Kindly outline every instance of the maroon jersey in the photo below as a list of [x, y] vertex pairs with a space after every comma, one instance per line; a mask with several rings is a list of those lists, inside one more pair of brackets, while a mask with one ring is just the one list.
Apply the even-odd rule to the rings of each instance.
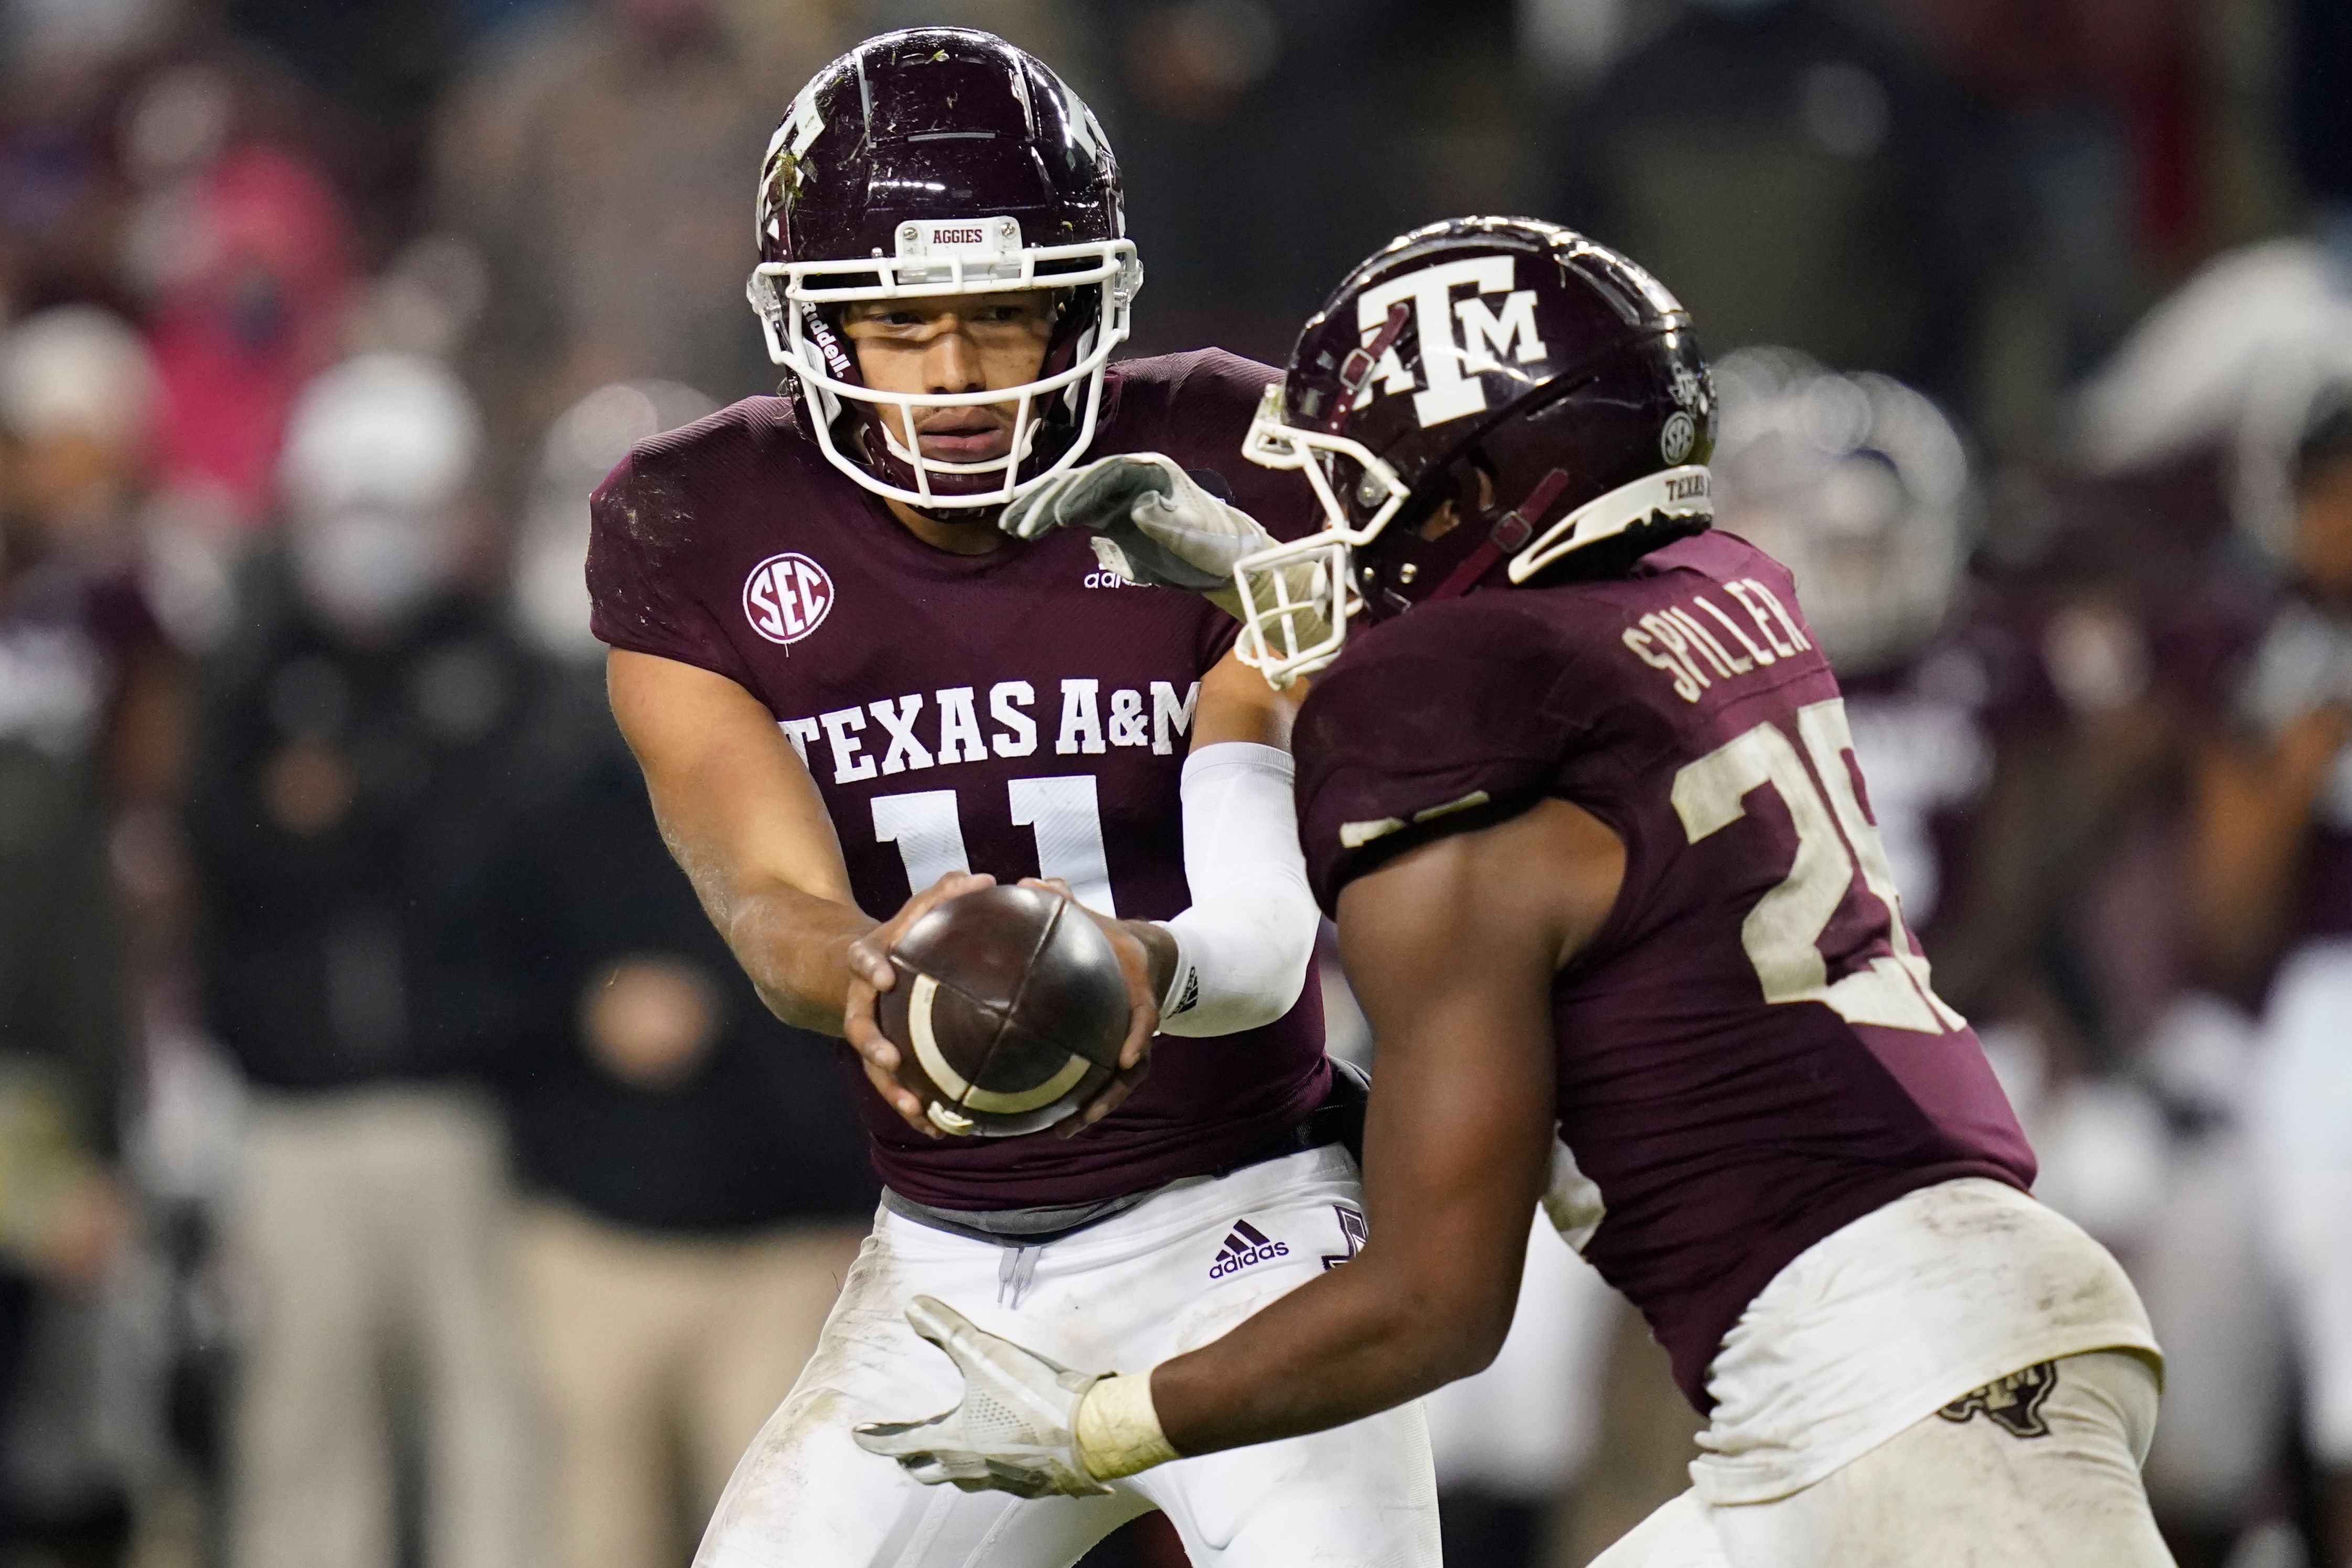
[[[1065, 877], [1089, 905], [1124, 917], [1167, 918], [1187, 907], [1179, 789], [1201, 678], [1231, 647], [1235, 623], [1195, 595], [1125, 584], [1099, 566], [1084, 534], [1067, 530], [969, 558], [927, 547], [818, 453], [784, 400], [760, 397], [639, 446], [597, 493], [588, 570], [596, 634], [611, 645], [700, 665], [735, 681], [765, 703], [808, 766], [833, 819], [859, 905], [881, 918], [948, 870]], [[1311, 987], [1287, 1017], [1264, 1029], [1216, 1039], [1162, 1038], [1145, 1082], [1115, 1113], [1076, 1137], [929, 1140], [911, 1132], [871, 1089], [845, 1048], [884, 1182], [916, 1203], [965, 1210], [1078, 1205], [1125, 1196], [1270, 1154], [1328, 1090], [1318, 995]], [[1214, 351], [1129, 361], [1112, 368], [1092, 455], [1152, 450], [1227, 476], [1235, 504], [1286, 535], [1304, 528], [1312, 501], [1303, 486], [1238, 459], [1246, 424], [1272, 370]]]
[[1695, 1405], [1719, 1341], [1760, 1287], [1811, 1243], [1910, 1189], [1963, 1176], [2031, 1184], [2033, 1158], [1972, 1032], [1928, 989], [1926, 962], [1901, 925], [1885, 854], [1869, 820], [1834, 676], [1810, 641], [1786, 570], [1737, 538], [1706, 533], [1651, 553], [1624, 579], [1478, 595], [1416, 609], [1352, 642], [1305, 702], [1296, 737], [1302, 836], [1318, 899], [1331, 911], [1344, 884], [1402, 846], [1555, 796], [1607, 821], [1626, 846], [1625, 881], [1611, 919], [1553, 988], [1560, 1134], [1607, 1205], [1586, 1256], [1643, 1311]]

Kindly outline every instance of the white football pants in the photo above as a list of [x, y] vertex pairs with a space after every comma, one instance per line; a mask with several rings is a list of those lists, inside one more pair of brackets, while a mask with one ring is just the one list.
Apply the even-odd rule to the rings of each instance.
[[1595, 1560], [1591, 1568], [2170, 1568], [2172, 1560], [2155, 1526], [2138, 1471], [2155, 1428], [2159, 1389], [2149, 1364], [2128, 1352], [2100, 1352], [2057, 1360], [2056, 1380], [2035, 1412], [2041, 1434], [2022, 1437], [1979, 1408], [1957, 1420], [1937, 1412], [1804, 1490], [1767, 1502], [1711, 1506], [1688, 1490], [1664, 1506]]
[[2263, 1203], [2278, 1273], [2284, 1281], [2305, 1375], [2303, 1396], [2307, 1437], [2315, 1458], [2329, 1468], [2352, 1468], [2352, 1249], [2344, 1245], [2346, 1216], [2352, 1213], [2352, 1141], [2344, 1136], [2352, 1106], [2352, 940], [2306, 944], [2284, 965], [2272, 990], [2251, 1132], [2264, 1168]]
[[1438, 1568], [1439, 1539], [1430, 1446], [1420, 1406], [1412, 1404], [1333, 1431], [1170, 1463], [1120, 1481], [1104, 1497], [1034, 1500], [917, 1484], [892, 1461], [856, 1448], [850, 1428], [864, 1421], [924, 1418], [955, 1405], [961, 1393], [952, 1363], [909, 1330], [902, 1314], [915, 1294], [934, 1294], [989, 1330], [1075, 1368], [1137, 1372], [1215, 1338], [1255, 1312], [1353, 1254], [1361, 1230], [1360, 1189], [1352, 1158], [1334, 1146], [1173, 1186], [1132, 1210], [1044, 1246], [1016, 1247], [970, 1239], [880, 1211], [805, 1372], [739, 1464], [696, 1556], [696, 1568], [1066, 1568], [1120, 1523], [1159, 1507], [1173, 1522], [1196, 1568]]

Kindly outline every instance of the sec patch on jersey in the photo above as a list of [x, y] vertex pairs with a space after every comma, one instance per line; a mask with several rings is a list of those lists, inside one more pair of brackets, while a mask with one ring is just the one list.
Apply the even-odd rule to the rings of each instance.
[[832, 578], [819, 562], [800, 552], [783, 552], [761, 560], [747, 577], [741, 597], [745, 616], [755, 632], [769, 642], [785, 645], [795, 643], [814, 632], [830, 612], [836, 596]]

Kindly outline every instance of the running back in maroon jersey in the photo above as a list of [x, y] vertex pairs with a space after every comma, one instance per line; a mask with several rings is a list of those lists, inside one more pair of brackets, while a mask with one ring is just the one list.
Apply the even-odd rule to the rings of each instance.
[[[879, 919], [948, 870], [1065, 877], [1090, 906], [1125, 917], [1169, 918], [1187, 907], [1179, 789], [1202, 676], [1227, 653], [1234, 622], [1196, 595], [1126, 584], [1099, 566], [1083, 532], [1069, 529], [970, 558], [926, 547], [818, 454], [782, 399], [750, 400], [637, 448], [597, 493], [589, 572], [596, 634], [611, 645], [692, 664], [732, 679], [764, 702], [809, 767], [836, 829], [858, 904]], [[1264, 1029], [1220, 1038], [1160, 1038], [1143, 1085], [1110, 1116], [1076, 1137], [929, 1140], [911, 1132], [866, 1083], [845, 1047], [884, 1182], [917, 1203], [964, 1210], [1077, 1205], [1124, 1196], [1264, 1156], [1328, 1091], [1318, 998], [1312, 987], [1286, 1017]], [[1213, 350], [1114, 365], [1092, 455], [1153, 450], [1225, 477], [1235, 504], [1286, 538], [1307, 528], [1312, 501], [1304, 485], [1240, 461], [1238, 448], [1270, 369]]]
[[1929, 988], [1927, 964], [1906, 930], [1869, 812], [1834, 678], [1807, 633], [1786, 571], [1729, 535], [1703, 534], [1653, 552], [1624, 579], [1481, 593], [1414, 610], [1352, 641], [1304, 704], [1296, 737], [1302, 835], [1318, 898], [1331, 911], [1345, 883], [1411, 843], [1556, 796], [1591, 810], [1624, 841], [1625, 882], [1607, 925], [1554, 986], [1560, 1134], [1608, 1207], [1586, 1256], [1641, 1309], [1672, 1357], [1678, 1385], [1703, 1409], [1706, 1366], [1748, 1300], [1810, 1244], [1908, 1190], [1966, 1175], [2031, 1185], [2033, 1158], [1972, 1032]]

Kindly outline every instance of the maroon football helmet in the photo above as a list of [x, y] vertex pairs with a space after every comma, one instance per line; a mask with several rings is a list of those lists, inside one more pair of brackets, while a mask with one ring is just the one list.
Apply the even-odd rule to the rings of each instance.
[[1641, 553], [1708, 526], [1715, 394], [1687, 314], [1654, 278], [1625, 257], [1570, 230], [1534, 220], [1486, 217], [1445, 221], [1408, 233], [1359, 265], [1302, 330], [1282, 382], [1270, 390], [1249, 435], [1247, 455], [1265, 466], [1303, 470], [1327, 514], [1323, 531], [1244, 559], [1235, 572], [1246, 612], [1240, 653], [1279, 685], [1336, 658], [1351, 612], [1381, 619], [1417, 603], [1490, 587], [1620, 570]]
[[[1142, 271], [1126, 233], [1117, 164], [1096, 117], [1066, 84], [1037, 58], [983, 31], [926, 26], [873, 37], [824, 68], [799, 94], [768, 145], [756, 200], [759, 261], [747, 287], [774, 361], [791, 371], [806, 425], [831, 461], [868, 490], [929, 510], [1001, 507], [1030, 485], [1073, 462], [1092, 437], [1110, 351], [1124, 340]], [[840, 313], [850, 301], [1056, 290], [1056, 319], [1039, 378], [1009, 390], [947, 394], [884, 394], [864, 385]], [[963, 465], [928, 459], [892, 433], [881, 412], [897, 406], [910, 431], [917, 409], [1014, 403], [1013, 444], [1007, 457]]]

